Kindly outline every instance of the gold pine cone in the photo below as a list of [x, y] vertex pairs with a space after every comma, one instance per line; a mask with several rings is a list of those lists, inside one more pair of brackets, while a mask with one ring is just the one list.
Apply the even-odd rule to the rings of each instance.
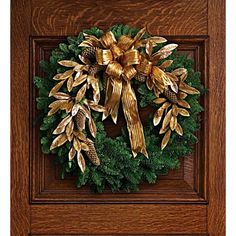
[[92, 60], [95, 59], [96, 55], [96, 47], [89, 47], [85, 49], [81, 54], [81, 56], [86, 58], [87, 59], [91, 60], [92, 58]]
[[178, 99], [177, 95], [169, 89], [165, 89], [163, 93], [167, 99], [173, 103], [177, 103]]
[[99, 166], [100, 164], [100, 159], [99, 159], [94, 145], [92, 141], [88, 139], [84, 142], [88, 145], [89, 149], [90, 150], [85, 152], [87, 156], [94, 165]]
[[85, 112], [81, 109], [80, 109], [77, 114], [76, 117], [76, 124], [79, 131], [81, 131], [85, 128], [86, 116]]

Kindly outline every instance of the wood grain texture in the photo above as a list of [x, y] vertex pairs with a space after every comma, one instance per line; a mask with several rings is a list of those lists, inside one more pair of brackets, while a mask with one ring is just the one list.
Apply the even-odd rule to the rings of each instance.
[[173, 233], [185, 234], [190, 233], [194, 234], [207, 232], [206, 215], [206, 206], [198, 205], [167, 205], [145, 204], [141, 205], [133, 204], [116, 204], [110, 205], [85, 204], [81, 205], [69, 205], [65, 207], [64, 205], [36, 205], [32, 206], [32, 234], [59, 234], [62, 232], [65, 234], [99, 234], [103, 235], [110, 234], [118, 234], [125, 235], [130, 233], [142, 235], [149, 234], [166, 234], [170, 232]]
[[225, 235], [225, 0], [209, 0], [209, 11], [208, 22], [209, 26], [210, 46], [210, 51], [209, 76], [210, 74], [209, 83], [210, 107], [211, 108], [210, 125], [209, 130], [210, 134], [209, 139], [210, 137], [209, 170], [209, 196], [208, 219], [208, 230], [210, 235], [217, 235], [221, 236]]
[[30, 26], [29, 22], [30, 16], [30, 1], [26, 0], [16, 1], [12, 1], [11, 26], [11, 236], [26, 236], [30, 231], [30, 208], [28, 203], [29, 197], [29, 138], [29, 89], [28, 85], [29, 71], [29, 42]]
[[163, 0], [155, 1], [157, 0], [138, 0], [134, 1], [130, 0], [122, 0], [118, 1], [114, 0], [88, 0], [84, 1], [78, 0], [32, 0], [32, 30], [33, 35], [42, 35], [46, 36], [51, 35], [73, 35], [85, 28], [89, 28], [93, 26], [98, 26], [104, 29], [118, 23], [130, 24], [131, 26], [142, 27], [147, 24], [149, 32], [152, 34], [171, 35], [202, 35], [207, 34], [207, 0], [173, 0], [169, 1]]
[[[197, 203], [206, 203], [206, 178], [207, 174], [205, 169], [206, 165], [208, 145], [205, 141], [207, 134], [206, 128], [208, 127], [208, 101], [204, 97], [201, 102], [205, 109], [205, 111], [202, 115], [201, 129], [197, 134], [199, 142], [194, 148], [193, 154], [187, 158], [182, 160], [181, 168], [170, 172], [168, 176], [161, 176], [155, 185], [145, 184], [140, 185], [140, 191], [135, 193], [130, 193], [128, 199], [125, 193], [120, 193], [112, 194], [108, 188], [103, 194], [93, 194], [88, 186], [78, 189], [75, 187], [75, 178], [69, 177], [64, 180], [60, 180], [60, 172], [58, 168], [55, 168], [54, 160], [54, 156], [42, 154], [39, 136], [39, 124], [35, 126], [34, 123], [38, 116], [35, 101], [37, 90], [31, 82], [30, 92], [31, 90], [31, 119], [31, 123], [30, 127], [31, 135], [31, 178], [31, 203], [104, 203], [144, 203], [177, 202], [188, 203], [192, 202]], [[206, 52], [208, 37], [170, 36], [168, 38], [169, 42], [173, 42], [179, 44], [179, 53], [187, 54], [194, 62], [195, 70], [200, 71], [203, 84], [207, 87], [207, 69], [206, 65], [207, 61]], [[39, 60], [48, 60], [52, 49], [58, 46], [59, 42], [64, 42], [66, 38], [60, 37], [54, 37], [33, 37], [31, 41], [31, 72], [32, 76], [39, 75], [43, 77], [43, 74], [39, 67]], [[125, 120], [121, 113], [118, 122], [115, 126], [112, 121], [108, 119], [104, 122], [105, 128], [109, 136], [114, 137], [121, 134], [121, 128], [125, 126]], [[154, 110], [151, 107], [140, 110], [141, 121], [144, 125], [150, 113]]]

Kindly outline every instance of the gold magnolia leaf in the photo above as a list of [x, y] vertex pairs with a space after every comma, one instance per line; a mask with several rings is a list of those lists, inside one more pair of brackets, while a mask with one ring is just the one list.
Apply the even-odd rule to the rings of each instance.
[[160, 48], [158, 52], [160, 53], [161, 52], [173, 51], [174, 49], [178, 47], [178, 45], [173, 43], [172, 44], [168, 44], [161, 48], [161, 50]]
[[178, 93], [178, 84], [177, 86], [176, 82], [172, 81], [172, 83], [170, 85], [172, 91], [176, 93]]
[[190, 108], [190, 105], [188, 104], [189, 103], [184, 100], [178, 100], [177, 103], [181, 106], [186, 108]]
[[152, 46], [156, 46], [156, 44], [158, 44], [163, 43], [167, 41], [165, 38], [157, 36], [152, 36], [154, 37], [151, 37], [147, 39], [142, 40], [142, 43], [146, 43], [145, 44], [149, 41], [154, 45]]
[[59, 61], [58, 63], [63, 66], [68, 67], [74, 67], [78, 65], [78, 63], [74, 61], [68, 60], [61, 60], [63, 61]]
[[177, 76], [172, 73], [168, 72], [165, 72], [168, 77], [169, 77], [171, 81], [175, 82], [179, 82], [179, 80]]
[[56, 99], [64, 100], [67, 100], [71, 98], [70, 95], [67, 94], [62, 92], [58, 92], [53, 95]]
[[163, 62], [159, 67], [159, 68], [163, 70], [169, 67], [173, 62], [173, 60], [167, 60]]
[[72, 108], [72, 113], [71, 111], [73, 117], [74, 116], [78, 113], [78, 112], [81, 107], [82, 106], [78, 103], [74, 104]]
[[71, 120], [66, 127], [66, 134], [69, 141], [73, 140], [70, 138], [73, 137], [72, 133], [73, 135], [74, 124], [73, 120]]
[[80, 131], [73, 131], [73, 133], [78, 139], [82, 141], [86, 141], [87, 139], [85, 135]]
[[73, 101], [68, 102], [67, 104], [65, 104], [64, 108], [67, 114], [71, 112], [72, 110], [73, 105], [74, 105]]
[[181, 137], [183, 134], [183, 130], [180, 124], [178, 122], [177, 125], [175, 129], [176, 133], [180, 135]]
[[75, 77], [75, 80], [73, 84], [73, 87], [75, 87], [82, 84], [82, 83], [86, 81], [88, 75], [84, 74], [82, 75], [78, 76], [80, 77]]
[[53, 102], [49, 105], [49, 108], [54, 108], [58, 107], [59, 108], [63, 108], [63, 105], [67, 104], [68, 101], [66, 100], [57, 100]]
[[85, 83], [77, 93], [76, 98], [75, 97], [76, 102], [80, 102], [83, 97], [84, 97], [86, 90], [87, 85]]
[[187, 78], [188, 74], [186, 70], [186, 73], [183, 73], [180, 77], [180, 79], [183, 83]]
[[66, 126], [72, 119], [73, 118], [69, 115], [67, 116], [61, 121], [53, 132], [53, 134], [59, 134], [65, 131]]
[[73, 75], [74, 71], [74, 70], [71, 69], [66, 71], [60, 76], [60, 78], [58, 79], [63, 80], [64, 80], [68, 78]]
[[178, 108], [178, 113], [183, 116], [190, 116], [189, 112], [185, 109], [181, 108]]
[[156, 64], [158, 60], [164, 59], [171, 55], [172, 53], [172, 51], [167, 51], [165, 52], [158, 52], [152, 55], [152, 59], [151, 59], [154, 65], [155, 64]]
[[189, 94], [193, 94], [192, 95], [196, 94], [200, 94], [200, 92], [196, 89], [190, 86], [183, 82], [180, 82], [179, 84], [179, 88], [180, 90]]
[[160, 123], [164, 110], [163, 108], [159, 108], [155, 113], [153, 118], [153, 122], [154, 126], [156, 126]]
[[73, 146], [77, 152], [80, 152], [81, 150], [81, 144], [79, 140], [75, 137], [74, 136], [73, 142]]
[[133, 41], [136, 42], [140, 40], [142, 38], [146, 31], [146, 27], [143, 27], [143, 28], [139, 30], [139, 31], [134, 38]]
[[187, 69], [183, 68], [179, 68], [175, 69], [173, 72], [172, 70], [172, 74], [176, 75], [177, 76], [181, 76], [182, 74], [186, 74], [187, 73]]
[[56, 74], [53, 78], [53, 80], [62, 80], [60, 79], [62, 74], [63, 73], [60, 73]]
[[169, 126], [167, 126], [164, 128], [162, 127], [159, 132], [159, 134], [163, 134], [166, 133], [169, 128]]
[[55, 95], [62, 86], [64, 84], [64, 80], [60, 82], [55, 85], [51, 90], [48, 96], [50, 97]]
[[170, 109], [167, 113], [163, 121], [162, 126], [163, 129], [167, 126], [169, 125], [172, 115], [172, 109]]
[[175, 103], [174, 105], [173, 103], [172, 108], [172, 114], [173, 116], [177, 116], [178, 114], [178, 108]]
[[59, 107], [54, 107], [50, 109], [47, 115], [50, 116], [56, 113], [59, 109]]
[[89, 147], [86, 143], [82, 142], [81, 143], [81, 148], [82, 150], [87, 152], [88, 150], [89, 152]]
[[80, 169], [82, 172], [83, 174], [85, 171], [86, 165], [85, 160], [82, 154], [83, 153], [78, 152], [77, 155], [77, 159], [78, 165]]
[[148, 56], [150, 57], [152, 54], [153, 49], [153, 45], [151, 41], [149, 40], [146, 44], [145, 50]]
[[74, 158], [76, 154], [76, 151], [73, 146], [72, 146], [68, 154], [69, 160], [70, 161], [72, 161]]
[[67, 89], [70, 93], [73, 88], [73, 85], [74, 81], [73, 76], [70, 76], [68, 80], [67, 81]]
[[94, 121], [91, 117], [89, 120], [89, 129], [91, 134], [95, 139], [96, 135], [96, 126]]
[[165, 134], [162, 140], [161, 146], [161, 150], [163, 150], [165, 148], [169, 141], [171, 134], [171, 130], [169, 129]]
[[165, 102], [161, 107], [161, 108], [166, 109], [172, 104], [168, 102]]
[[187, 94], [183, 92], [179, 92], [179, 94], [178, 94], [180, 99], [185, 99], [187, 96]]
[[89, 67], [89, 65], [85, 65], [79, 64], [78, 65], [73, 68], [73, 69], [75, 72], [88, 71]]
[[99, 112], [105, 112], [106, 111], [105, 107], [97, 104], [90, 104], [89, 107], [93, 110]]
[[172, 131], [175, 130], [175, 129], [177, 125], [177, 117], [176, 116], [172, 116], [170, 122], [170, 127]]
[[61, 134], [54, 139], [50, 147], [50, 150], [54, 150], [53, 149], [62, 145], [67, 141], [67, 137], [65, 133], [64, 133], [62, 134]]
[[152, 101], [157, 104], [161, 104], [165, 102], [166, 100], [166, 98], [157, 98], [154, 100]]
[[100, 98], [100, 92], [98, 79], [95, 79], [95, 78], [89, 82], [91, 83], [93, 90], [93, 100], [97, 103], [99, 102]]

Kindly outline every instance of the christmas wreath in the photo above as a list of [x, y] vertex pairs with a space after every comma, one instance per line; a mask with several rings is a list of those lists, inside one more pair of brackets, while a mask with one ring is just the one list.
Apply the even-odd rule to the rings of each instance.
[[[192, 70], [192, 61], [185, 55], [180, 55], [176, 53], [177, 44], [167, 44], [166, 38], [148, 35], [144, 28], [140, 30], [123, 25], [115, 25], [105, 32], [96, 27], [83, 31], [76, 37], [68, 37], [68, 43], [60, 43], [58, 48], [53, 50], [49, 61], [41, 61], [40, 65], [44, 72], [44, 78], [35, 77], [34, 81], [38, 89], [37, 107], [40, 111], [39, 116], [41, 120], [40, 132], [42, 149], [43, 153], [52, 153], [56, 155], [55, 162], [61, 165], [61, 177], [64, 178], [66, 173], [77, 175], [76, 184], [78, 188], [88, 183], [94, 191], [102, 192], [106, 186], [112, 191], [137, 191], [141, 182], [155, 183], [159, 175], [167, 174], [170, 169], [179, 168], [179, 158], [191, 153], [193, 144], [197, 142], [195, 132], [199, 127], [199, 113], [203, 110], [198, 99], [204, 89], [200, 81], [200, 74]], [[111, 138], [105, 132], [103, 120], [110, 116], [115, 125], [120, 116], [125, 116], [126, 125], [122, 129], [121, 135]], [[146, 107], [153, 107], [154, 113], [150, 112], [149, 118], [142, 124], [139, 112]]]

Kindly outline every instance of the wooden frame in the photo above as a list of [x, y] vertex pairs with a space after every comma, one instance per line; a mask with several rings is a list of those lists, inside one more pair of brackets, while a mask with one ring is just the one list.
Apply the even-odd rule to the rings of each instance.
[[[123, 217], [122, 212], [132, 210], [132, 203], [127, 204], [121, 203], [113, 205], [113, 210], [107, 215], [109, 204], [104, 205], [94, 204], [70, 204], [65, 208], [61, 203], [55, 206], [51, 205], [30, 204], [30, 154], [29, 150], [30, 144], [30, 98], [29, 79], [30, 73], [29, 69], [30, 57], [30, 36], [38, 34], [37, 28], [32, 21], [31, 0], [12, 0], [11, 26], [11, 146], [11, 235], [33, 235], [52, 234], [54, 226], [62, 230], [61, 221], [64, 221], [64, 227], [71, 227], [69, 231], [63, 232], [69, 235], [76, 234], [76, 229], [72, 227], [76, 221], [75, 214], [70, 221], [65, 217], [66, 211], [71, 210], [71, 212], [81, 212], [81, 233], [87, 233], [86, 222], [93, 216], [95, 220], [104, 219], [100, 226], [96, 225], [93, 228], [104, 235], [109, 235], [118, 224], [125, 227], [127, 222], [130, 221], [129, 228], [123, 232], [128, 234], [131, 229], [136, 235], [140, 232], [144, 233], [155, 234], [150, 228], [153, 224], [156, 224], [155, 217], [159, 217], [158, 225], [155, 227], [161, 227], [159, 233], [163, 235], [167, 232], [165, 226], [167, 221], [172, 230], [176, 232], [182, 232], [181, 235], [188, 235], [188, 232], [198, 232], [198, 235], [206, 235], [206, 231], [211, 235], [225, 235], [225, 11], [225, 1], [221, 0], [207, 0], [207, 28], [201, 28], [206, 32], [209, 37], [209, 68], [209, 91], [208, 95], [209, 103], [209, 122], [207, 141], [209, 143], [208, 168], [208, 201], [204, 204], [195, 205], [187, 204], [183, 206], [179, 204], [172, 205], [168, 203], [155, 205], [151, 202], [145, 205], [145, 212], [141, 205], [135, 205], [135, 212]], [[49, 213], [45, 218], [45, 211], [58, 215], [58, 219], [51, 218]], [[197, 220], [196, 222], [190, 222], [186, 221], [190, 216], [190, 212]], [[172, 214], [179, 214], [179, 220], [173, 222]], [[115, 216], [117, 220], [116, 224], [108, 219]], [[44, 35], [48, 33], [50, 29], [45, 28]], [[191, 32], [190, 28], [186, 28], [186, 32]], [[139, 228], [144, 224], [146, 228]], [[71, 34], [69, 29], [66, 33]], [[52, 221], [54, 225], [50, 224]]]

